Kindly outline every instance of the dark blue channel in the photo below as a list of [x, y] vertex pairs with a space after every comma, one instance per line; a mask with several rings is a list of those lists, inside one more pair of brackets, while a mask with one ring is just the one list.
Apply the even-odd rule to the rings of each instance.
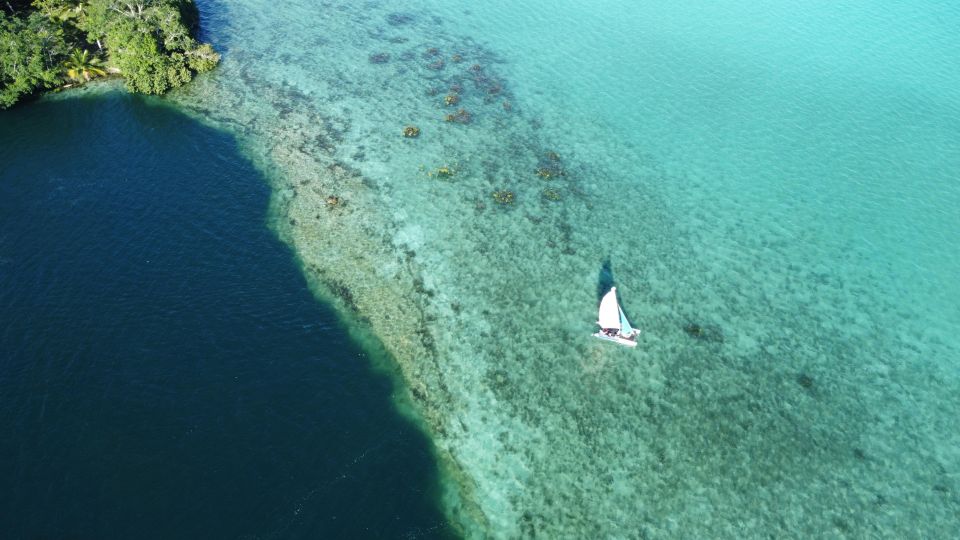
[[372, 372], [368, 358], [348, 338], [333, 312], [313, 299], [291, 253], [266, 226], [269, 188], [229, 136], [195, 122], [156, 102], [118, 94], [34, 103], [0, 113], [0, 538], [427, 538], [452, 534], [438, 508], [438, 470], [427, 439], [392, 407], [390, 379]]

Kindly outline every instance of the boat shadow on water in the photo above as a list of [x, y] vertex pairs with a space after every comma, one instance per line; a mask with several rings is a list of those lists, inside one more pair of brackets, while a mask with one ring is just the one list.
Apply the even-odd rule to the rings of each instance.
[[599, 302], [610, 288], [615, 285], [611, 261], [608, 255], [602, 262], [599, 270], [597, 279], [596, 298], [597, 302]]

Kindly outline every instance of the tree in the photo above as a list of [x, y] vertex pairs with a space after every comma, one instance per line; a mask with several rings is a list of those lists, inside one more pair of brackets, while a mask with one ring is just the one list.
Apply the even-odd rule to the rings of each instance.
[[106, 42], [111, 52], [111, 58], [125, 79], [126, 86], [132, 91], [150, 94], [161, 94], [173, 88], [181, 86], [190, 80], [192, 75], [186, 65], [185, 58], [182, 53], [165, 54], [153, 33], [143, 31], [141, 24], [129, 19], [122, 19], [113, 24], [107, 35]]
[[32, 4], [33, 7], [48, 18], [55, 22], [64, 23], [78, 19], [82, 15], [84, 5], [80, 2], [72, 0], [34, 0]]
[[78, 82], [85, 82], [96, 76], [106, 76], [106, 70], [102, 68], [100, 59], [89, 55], [89, 51], [83, 50], [75, 49], [64, 64], [67, 76], [72, 79]]
[[[85, 81], [110, 71], [123, 75], [129, 90], [136, 92], [159, 94], [187, 83], [194, 74], [212, 70], [221, 58], [209, 44], [199, 44], [191, 35], [200, 14], [192, 0], [0, 0], [7, 10], [0, 10], [0, 108], [8, 107], [23, 95], [58, 86], [65, 75], [74, 80]], [[95, 44], [106, 57], [106, 65], [88, 52], [89, 44]]]
[[210, 44], [203, 43], [194, 49], [187, 52], [187, 63], [190, 69], [198, 73], [203, 73], [211, 70], [219, 63], [220, 55], [213, 48]]
[[17, 101], [21, 96], [33, 93], [37, 90], [55, 87], [62, 81], [61, 63], [68, 49], [61, 29], [39, 13], [33, 13], [25, 18], [3, 16], [0, 20], [0, 108], [8, 107]]

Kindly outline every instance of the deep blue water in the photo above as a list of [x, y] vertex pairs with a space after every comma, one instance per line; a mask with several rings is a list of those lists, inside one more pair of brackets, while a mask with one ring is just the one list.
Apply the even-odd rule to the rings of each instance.
[[293, 256], [266, 225], [269, 190], [250, 163], [238, 154], [232, 137], [200, 125], [153, 101], [108, 92], [105, 96], [41, 102], [18, 107], [0, 115], [0, 529], [3, 538], [251, 538], [430, 537], [450, 534], [437, 505], [437, 472], [429, 441], [391, 404], [392, 381], [371, 370], [369, 359], [346, 337], [333, 312], [314, 301]]

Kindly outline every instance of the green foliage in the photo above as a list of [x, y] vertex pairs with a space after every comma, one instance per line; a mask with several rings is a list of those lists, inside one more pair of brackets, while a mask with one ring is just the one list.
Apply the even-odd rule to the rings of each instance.
[[73, 22], [79, 19], [83, 13], [83, 4], [79, 2], [60, 0], [34, 0], [32, 5], [35, 9], [53, 22], [62, 23]]
[[86, 30], [91, 41], [103, 39], [111, 55], [111, 61], [125, 78], [126, 85], [131, 91], [159, 94], [180, 86], [190, 81], [194, 73], [209, 71], [219, 62], [219, 56], [208, 44], [200, 45], [191, 37], [188, 26], [183, 22], [183, 13], [196, 9], [191, 2], [180, 0], [143, 0], [139, 2], [116, 0], [91, 0], [81, 27]]
[[142, 31], [142, 25], [132, 19], [121, 19], [112, 24], [106, 36], [107, 47], [112, 51], [111, 60], [124, 76], [126, 85], [131, 91], [150, 94], [161, 94], [172, 88], [179, 87], [190, 80], [191, 74], [187, 68], [183, 55], [179, 53], [165, 54], [159, 41], [154, 33]]
[[[21, 95], [56, 86], [61, 82], [64, 67], [69, 78], [80, 81], [109, 72], [118, 73], [124, 77], [128, 89], [135, 92], [159, 94], [187, 83], [197, 73], [209, 71], [218, 64], [220, 57], [209, 44], [200, 44], [190, 35], [199, 15], [192, 0], [38, 0], [19, 0], [11, 5], [12, 15], [3, 15], [0, 33], [0, 108], [12, 105]], [[107, 54], [106, 66], [86, 51], [94, 46]], [[68, 58], [71, 49], [75, 53]]]
[[91, 56], [87, 50], [83, 50], [75, 49], [64, 63], [64, 67], [69, 78], [78, 82], [85, 82], [94, 77], [106, 75], [106, 71], [101, 67], [101, 59]]
[[39, 89], [53, 88], [61, 82], [61, 61], [66, 56], [68, 49], [61, 29], [39, 13], [34, 13], [24, 18], [3, 16], [0, 20], [0, 108], [8, 107], [17, 101], [21, 96], [32, 93]]
[[204, 43], [187, 53], [187, 62], [189, 68], [198, 73], [203, 73], [211, 70], [219, 63], [220, 55], [214, 50], [210, 44]]

